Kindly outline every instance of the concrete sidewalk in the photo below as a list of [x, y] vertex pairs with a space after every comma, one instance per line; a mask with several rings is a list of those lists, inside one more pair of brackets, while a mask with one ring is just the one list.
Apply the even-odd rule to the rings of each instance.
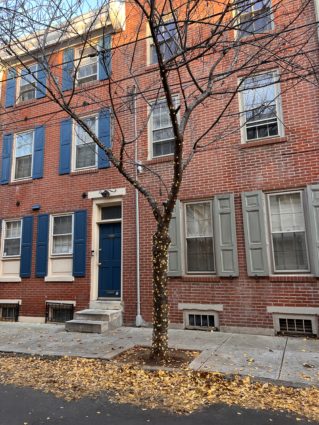
[[[290, 383], [314, 385], [319, 386], [319, 340], [296, 338], [261, 336], [242, 334], [180, 330], [169, 330], [169, 347], [202, 351], [200, 355], [191, 363], [191, 368], [196, 370], [221, 372], [227, 374], [235, 374], [248, 375], [258, 378], [286, 381]], [[137, 345], [150, 345], [151, 339], [151, 329], [145, 328], [134, 328], [124, 327], [101, 334], [93, 334], [71, 333], [65, 332], [63, 325], [34, 325], [18, 323], [0, 323], [0, 352], [9, 352], [44, 355], [73, 356], [107, 359], [109, 360], [124, 350]]]

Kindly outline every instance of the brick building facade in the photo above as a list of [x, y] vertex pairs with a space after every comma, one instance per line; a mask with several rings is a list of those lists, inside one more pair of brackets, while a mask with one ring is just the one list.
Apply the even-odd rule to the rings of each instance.
[[[171, 226], [169, 300], [171, 326], [246, 331], [260, 333], [288, 332], [317, 335], [319, 307], [319, 170], [318, 160], [319, 104], [318, 88], [304, 79], [292, 90], [289, 81], [276, 83], [277, 66], [269, 63], [258, 75], [247, 79], [245, 91], [238, 94], [231, 106], [232, 116], [221, 122], [221, 131], [237, 119], [237, 129], [196, 155], [185, 174]], [[2, 113], [0, 212], [1, 221], [0, 302], [3, 319], [18, 313], [10, 307], [19, 304], [19, 321], [43, 321], [55, 314], [50, 306], [65, 305], [80, 310], [104, 301], [121, 305], [125, 325], [152, 321], [152, 234], [155, 228], [151, 210], [140, 194], [137, 208], [135, 191], [109, 162], [105, 154], [95, 148], [72, 120], [53, 102], [48, 100], [42, 88], [13, 63], [4, 74], [1, 93]], [[121, 55], [115, 50], [103, 65], [98, 57], [89, 54], [78, 70], [79, 87], [75, 93], [74, 105], [87, 119], [86, 124], [96, 132], [104, 144], [112, 144], [118, 133], [109, 108], [111, 103], [106, 88], [110, 68], [118, 80], [127, 78]], [[170, 141], [156, 137], [165, 127], [165, 107], [158, 102], [140, 139], [137, 154], [138, 161], [168, 179], [171, 172], [172, 154]], [[51, 54], [50, 63], [56, 70], [55, 74], [65, 92], [71, 89], [68, 71], [78, 56], [79, 40], [66, 40], [59, 52]], [[141, 85], [146, 91], [159, 76], [153, 76], [152, 47], [145, 39], [136, 48], [142, 75]], [[105, 25], [96, 27], [93, 40], [107, 50], [121, 36], [111, 18]], [[147, 105], [137, 96], [135, 113], [126, 110], [125, 129], [133, 134], [134, 122], [141, 129], [148, 113]], [[269, 110], [240, 124], [243, 112], [249, 103], [252, 110], [258, 108], [258, 97], [267, 95]], [[198, 127], [214, 117], [221, 104], [209, 103], [197, 112], [196, 120]], [[159, 182], [141, 167], [138, 178], [155, 191]], [[304, 22], [314, 21], [315, 9], [312, 3], [300, 19]], [[318, 40], [314, 31], [311, 41], [313, 62], [317, 63]], [[36, 65], [30, 70], [45, 82], [45, 71]], [[134, 32], [133, 22], [127, 19], [124, 33]], [[263, 93], [258, 79], [267, 80], [268, 94]], [[136, 222], [137, 211], [139, 215], [138, 238]]]

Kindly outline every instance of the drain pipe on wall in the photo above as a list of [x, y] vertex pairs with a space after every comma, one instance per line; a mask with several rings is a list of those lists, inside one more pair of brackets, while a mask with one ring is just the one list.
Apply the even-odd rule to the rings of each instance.
[[[142, 327], [145, 323], [141, 314], [141, 301], [140, 278], [140, 237], [139, 214], [139, 193], [137, 189], [135, 189], [135, 197], [136, 219], [136, 279], [137, 301], [137, 310], [136, 319], [135, 323], [137, 327]], [[137, 129], [137, 120], [136, 97], [136, 86], [134, 85], [132, 89], [133, 104], [134, 122], [134, 127], [135, 149], [134, 155], [135, 157], [135, 175], [136, 181], [138, 178], [138, 172], [139, 174], [138, 165], [138, 152]]]

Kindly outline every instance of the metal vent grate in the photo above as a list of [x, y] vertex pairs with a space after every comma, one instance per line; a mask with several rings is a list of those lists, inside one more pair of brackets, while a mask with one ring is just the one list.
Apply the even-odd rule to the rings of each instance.
[[54, 303], [47, 303], [46, 306], [46, 322], [57, 323], [65, 323], [65, 322], [73, 319], [74, 310], [74, 306], [72, 304]]
[[16, 322], [18, 321], [19, 313], [19, 304], [0, 304], [0, 321], [7, 321]]
[[279, 325], [280, 333], [286, 335], [301, 335], [312, 336], [314, 335], [312, 323], [312, 320], [308, 319], [287, 318], [281, 317], [279, 319]]
[[187, 317], [187, 326], [185, 326], [189, 329], [200, 329], [205, 330], [214, 329], [216, 328], [215, 321], [215, 316], [212, 314], [197, 314], [190, 313]]

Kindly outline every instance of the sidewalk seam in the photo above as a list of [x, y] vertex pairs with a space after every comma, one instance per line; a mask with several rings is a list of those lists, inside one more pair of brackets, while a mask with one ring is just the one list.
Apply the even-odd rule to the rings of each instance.
[[285, 345], [283, 351], [280, 367], [279, 366], [279, 371], [277, 379], [279, 380], [281, 375], [283, 365], [286, 351], [287, 346], [288, 342], [288, 337], [286, 337], [286, 340]]

